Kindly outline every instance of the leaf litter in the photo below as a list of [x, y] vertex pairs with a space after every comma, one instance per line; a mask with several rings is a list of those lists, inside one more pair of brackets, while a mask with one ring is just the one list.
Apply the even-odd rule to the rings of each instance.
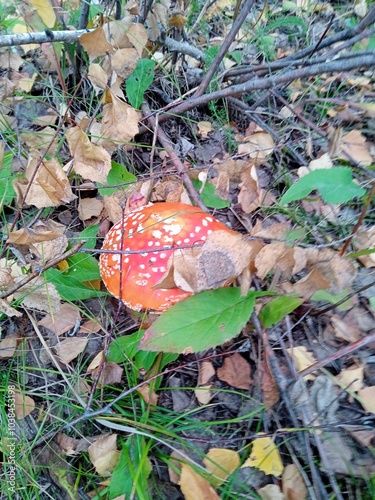
[[[138, 396], [137, 405], [145, 404], [155, 412], [170, 411], [180, 418], [198, 408], [203, 417], [191, 417], [197, 428], [201, 418], [213, 423], [239, 419], [201, 436], [188, 431], [182, 435], [189, 442], [203, 444], [201, 456], [194, 449], [201, 470], [185, 460], [185, 454], [170, 455], [179, 459], [173, 490], [187, 498], [219, 498], [226, 487], [234, 499], [242, 492], [256, 491], [261, 498], [306, 498], [311, 469], [322, 484], [313, 486], [337, 494], [347, 477], [357, 476], [366, 482], [375, 471], [371, 457], [375, 437], [365, 420], [373, 415], [375, 380], [372, 361], [374, 340], [357, 351], [356, 344], [374, 335], [374, 298], [357, 291], [358, 275], [374, 267], [374, 226], [370, 210], [360, 215], [369, 190], [374, 153], [371, 136], [346, 109], [353, 105], [344, 92], [342, 104], [332, 100], [327, 89], [340, 83], [355, 102], [366, 125], [371, 125], [371, 75], [348, 73], [345, 77], [321, 75], [322, 83], [295, 79], [281, 99], [258, 104], [256, 117], [230, 109], [231, 116], [221, 117], [210, 109], [196, 108], [195, 123], [181, 120], [163, 124], [182, 157], [188, 178], [203, 180], [199, 195], [235, 233], [231, 236], [213, 233], [203, 245], [179, 250], [169, 263], [160, 287], [179, 287], [196, 295], [149, 323], [140, 345], [137, 372], [151, 381], [137, 387], [142, 378], [130, 381]], [[6, 125], [19, 132], [18, 145], [21, 155], [16, 154], [7, 129], [2, 130], [2, 150], [11, 155], [11, 168], [0, 179], [8, 179], [0, 189], [4, 250], [0, 263], [1, 321], [0, 359], [6, 370], [25, 353], [35, 353], [40, 370], [47, 370], [52, 356], [44, 357], [30, 325], [25, 325], [25, 309], [38, 320], [54, 360], [85, 387], [85, 396], [129, 384], [128, 371], [136, 362], [132, 356], [121, 363], [105, 360], [105, 335], [136, 329], [137, 320], [94, 293], [99, 274], [94, 260], [62, 260], [50, 275], [46, 266], [86, 237], [80, 235], [97, 223], [102, 234], [139, 200], [188, 202], [192, 192], [182, 182], [171, 156], [157, 149], [156, 135], [145, 139], [141, 108], [144, 98], [160, 110], [194, 87], [198, 63], [173, 63], [155, 49], [155, 59], [163, 58], [164, 75], [156, 64], [142, 76], [142, 65], [164, 29], [173, 27], [173, 37], [187, 26], [188, 13], [176, 11], [168, 0], [150, 6], [145, 27], [131, 17], [139, 12], [137, 2], [127, 5], [125, 16], [81, 36], [79, 40], [88, 57], [87, 70], [90, 98], [98, 105], [96, 109], [47, 98], [45, 107], [22, 113], [38, 84], [37, 73], [24, 65], [26, 57], [33, 67], [36, 45], [0, 53], [0, 67], [13, 73], [12, 81], [2, 76], [0, 105]], [[244, 48], [260, 50], [266, 59], [276, 53], [277, 62], [299, 50], [289, 39], [290, 46], [273, 50], [285, 39], [282, 24], [267, 35], [267, 23], [277, 13], [254, 11], [255, 27], [266, 30], [258, 40], [241, 30], [241, 39], [233, 41], [233, 61], [227, 65], [229, 87], [236, 76], [231, 70], [245, 54]], [[101, 479], [114, 477], [122, 453], [117, 434], [97, 435], [92, 427], [84, 437], [89, 463]], [[54, 462], [66, 467], [66, 476], [52, 475], [56, 489], [71, 492], [71, 467], [61, 459], [64, 455], [82, 457], [83, 446], [60, 432], [53, 443]], [[44, 432], [38, 414], [45, 406], [38, 386], [27, 383], [14, 394], [18, 421], [33, 418]], [[38, 2], [24, 8], [34, 31], [55, 27], [56, 16], [48, 1]], [[160, 351], [181, 354], [173, 378], [152, 380], [157, 375]], [[48, 42], [40, 48], [41, 73], [47, 75], [50, 63], [58, 74], [64, 57]], [[305, 2], [284, 6], [290, 26], [304, 24]], [[308, 458], [308, 451], [295, 445], [301, 432], [316, 447], [315, 466]], [[326, 123], [307, 102], [319, 92], [323, 97]], [[223, 9], [232, 16], [232, 4], [218, 2], [209, 10], [208, 19], [221, 17]], [[166, 76], [174, 69], [186, 83], [176, 92]], [[335, 12], [329, 4], [315, 9], [313, 19], [324, 24], [326, 12]], [[358, 2], [353, 13], [361, 20], [366, 14], [366, 2]], [[343, 252], [340, 239], [352, 237], [351, 256]], [[336, 307], [334, 297], [350, 299], [346, 310]], [[17, 290], [17, 284], [33, 271], [40, 274]], [[124, 171], [124, 176], [114, 177], [114, 160]], [[216, 40], [224, 41], [230, 30], [225, 25]], [[327, 357], [324, 373], [313, 367]], [[291, 232], [302, 227], [303, 236], [293, 240]], [[100, 323], [105, 333], [93, 344]], [[199, 32], [193, 41], [205, 44], [204, 34]], [[198, 364], [191, 372], [183, 368], [185, 362]], [[256, 487], [246, 487], [256, 475], [260, 479]], [[46, 411], [54, 413], [57, 409], [48, 401]], [[120, 316], [119, 328], [108, 320]], [[102, 196], [100, 189], [113, 189], [110, 195]], [[264, 426], [272, 410], [277, 417]], [[255, 68], [264, 61], [254, 54]], [[65, 208], [69, 214], [68, 224], [61, 214]], [[91, 249], [98, 248], [96, 231]], [[77, 89], [81, 102], [87, 96]], [[245, 479], [236, 484], [236, 473]], [[336, 359], [336, 351], [348, 349]], [[101, 489], [112, 484], [102, 480]], [[270, 46], [257, 47], [260, 40]], [[227, 425], [232, 437], [222, 430]], [[136, 79], [149, 77], [150, 83]]]

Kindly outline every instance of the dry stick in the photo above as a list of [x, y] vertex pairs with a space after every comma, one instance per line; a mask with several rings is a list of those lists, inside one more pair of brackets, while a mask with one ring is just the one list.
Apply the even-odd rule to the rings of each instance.
[[82, 30], [70, 31], [55, 31], [47, 30], [43, 32], [29, 33], [23, 33], [15, 35], [0, 35], [0, 47], [17, 46], [27, 44], [38, 44], [50, 42], [66, 42], [71, 43], [76, 42], [81, 35], [88, 33], [93, 30], [83, 29]]
[[85, 240], [76, 245], [71, 249], [60, 256], [50, 261], [39, 269], [34, 271], [26, 277], [21, 281], [17, 283], [12, 287], [7, 289], [4, 293], [0, 295], [0, 299], [4, 299], [9, 296], [37, 277], [43, 272], [53, 267], [62, 261], [70, 257], [79, 251], [81, 247], [85, 244]]
[[299, 372], [299, 376], [303, 377], [310, 374], [332, 362], [340, 358], [348, 355], [364, 347], [370, 343], [375, 342], [375, 333], [370, 335], [350, 344], [344, 348], [340, 349], [336, 352], [328, 357], [316, 362], [312, 365]]
[[289, 83], [294, 80], [306, 78], [319, 75], [323, 73], [331, 73], [354, 70], [361, 67], [368, 68], [375, 66], [375, 54], [371, 54], [363, 57], [357, 57], [347, 60], [343, 63], [340, 59], [325, 63], [321, 63], [289, 71], [276, 75], [261, 79], [255, 78], [243, 83], [230, 86], [214, 92], [197, 97], [193, 97], [162, 114], [159, 118], [159, 124], [169, 119], [171, 116], [180, 115], [196, 107], [204, 105], [211, 101], [239, 95], [257, 90], [267, 90], [285, 83]]
[[361, 213], [359, 217], [357, 222], [352, 230], [350, 237], [345, 243], [339, 253], [339, 255], [343, 256], [352, 240], [355, 235], [360, 227], [363, 221], [372, 200], [375, 195], [375, 183], [373, 180], [371, 190], [367, 198], [364, 202]]
[[157, 127], [157, 121], [155, 117], [151, 115], [151, 110], [148, 104], [145, 101], [142, 106], [142, 110], [147, 116], [147, 120], [152, 129], [154, 130], [157, 135], [158, 139], [163, 147], [166, 151], [171, 161], [172, 161], [181, 177], [185, 186], [196, 205], [206, 212], [207, 212], [207, 209], [200, 199], [186, 170], [183, 164], [175, 152], [171, 144], [172, 143], [160, 126], [159, 123]]
[[223, 59], [228, 52], [230, 46], [245, 20], [251, 9], [253, 5], [255, 0], [245, 0], [241, 10], [237, 18], [233, 24], [231, 30], [225, 38], [223, 43], [220, 48], [218, 53], [211, 64], [206, 74], [195, 93], [193, 97], [198, 97], [203, 95], [210, 83], [215, 73]]

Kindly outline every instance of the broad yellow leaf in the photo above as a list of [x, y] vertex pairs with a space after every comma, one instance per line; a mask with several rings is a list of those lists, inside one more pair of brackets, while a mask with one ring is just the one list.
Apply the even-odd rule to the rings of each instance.
[[267, 474], [271, 474], [278, 477], [282, 474], [284, 467], [278, 450], [273, 441], [269, 436], [255, 439], [252, 443], [252, 451], [250, 457], [245, 462], [242, 467], [255, 467]]
[[211, 448], [208, 452], [203, 460], [203, 462], [207, 470], [214, 476], [214, 484], [219, 485], [240, 465], [240, 459], [238, 453], [232, 450], [217, 448]]
[[56, 20], [56, 16], [51, 4], [50, 0], [30, 0], [30, 3], [37, 12], [44, 23], [48, 28], [53, 28], [55, 24]]

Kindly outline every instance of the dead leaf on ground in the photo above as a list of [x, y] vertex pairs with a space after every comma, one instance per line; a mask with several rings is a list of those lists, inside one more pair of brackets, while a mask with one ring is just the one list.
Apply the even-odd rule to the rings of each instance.
[[366, 139], [364, 135], [358, 130], [353, 130], [342, 137], [340, 158], [347, 159], [345, 153], [347, 154], [354, 160], [363, 166], [369, 166], [373, 163], [373, 159], [369, 151], [369, 147], [366, 143]]
[[17, 205], [22, 206], [23, 204], [36, 206], [38, 208], [43, 208], [57, 206], [69, 203], [77, 198], [73, 193], [68, 178], [57, 160], [53, 158], [49, 160], [41, 159], [39, 155], [33, 154], [30, 158], [25, 174], [25, 178], [17, 178], [12, 183], [17, 195]]
[[32, 398], [17, 391], [15, 391], [14, 396], [15, 412], [18, 419], [23, 419], [31, 413], [35, 408], [35, 403]]
[[203, 459], [203, 463], [206, 469], [212, 476], [211, 480], [215, 486], [218, 486], [224, 482], [240, 465], [240, 458], [238, 453], [232, 450], [221, 448], [210, 448]]
[[[17, 346], [17, 337], [8, 336], [0, 340], [0, 358], [3, 359], [7, 359], [12, 358], [16, 350]], [[1, 307], [0, 310], [1, 312]]]
[[307, 489], [303, 479], [296, 465], [294, 464], [290, 464], [285, 467], [282, 476], [282, 491], [284, 494], [286, 500], [305, 500], [307, 497]]
[[224, 362], [222, 367], [218, 368], [217, 372], [217, 376], [219, 380], [223, 381], [236, 388], [245, 390], [249, 390], [251, 386], [252, 382], [251, 373], [251, 369], [249, 364], [239, 353], [235, 353], [232, 355], [224, 358]]
[[81, 318], [79, 310], [76, 306], [68, 303], [62, 304], [58, 313], [54, 314], [49, 314], [37, 323], [39, 325], [44, 327], [55, 333], [56, 336], [59, 336], [64, 333], [74, 328], [76, 324], [80, 322]]
[[241, 141], [238, 147], [238, 153], [241, 154], [249, 155], [249, 157], [255, 160], [256, 167], [262, 165], [272, 153], [274, 149], [275, 145], [273, 138], [267, 133], [263, 131], [258, 131], [251, 135], [243, 137], [244, 136], [236, 136], [235, 138], [240, 141]]
[[96, 218], [99, 217], [102, 212], [103, 208], [103, 201], [99, 199], [95, 198], [84, 198], [80, 199], [78, 207], [79, 218], [83, 221], [86, 221], [94, 217]]
[[114, 52], [112, 45], [108, 43], [105, 31], [108, 28], [97, 27], [94, 31], [84, 34], [79, 37], [79, 42], [92, 60], [99, 56], [103, 56]]
[[213, 487], [211, 486], [209, 482], [196, 472], [188, 465], [186, 463], [182, 463], [181, 472], [179, 483], [181, 490], [186, 500], [195, 500], [199, 499], [210, 500], [220, 500], [220, 498]]
[[62, 363], [69, 364], [73, 360], [80, 354], [83, 352], [86, 347], [88, 340], [87, 338], [80, 338], [67, 338], [63, 340], [56, 346], [54, 348], [55, 351]]
[[347, 342], [355, 342], [361, 338], [361, 332], [357, 325], [350, 321], [345, 317], [341, 318], [340, 316], [335, 314], [331, 316], [330, 321], [335, 335], [338, 339], [343, 340]]
[[[356, 251], [365, 250], [375, 250], [375, 225], [366, 230], [360, 228], [354, 237], [353, 244], [356, 250]], [[363, 255], [356, 258], [367, 268], [375, 267], [375, 251], [367, 255]]]
[[116, 50], [116, 51], [112, 58], [112, 66], [117, 75], [124, 79], [128, 78], [134, 71], [137, 65], [140, 56], [135, 48], [124, 48]]
[[277, 477], [281, 476], [284, 468], [279, 452], [272, 438], [268, 437], [260, 437], [262, 438], [257, 438], [252, 441], [252, 450], [249, 458], [244, 463], [241, 467], [255, 467], [267, 474], [271, 474]]
[[238, 195], [238, 201], [240, 204], [243, 211], [248, 214], [253, 213], [259, 206], [271, 206], [275, 201], [275, 197], [269, 192], [259, 186], [257, 172], [255, 166], [249, 166], [242, 171], [241, 176], [240, 191]]
[[203, 361], [203, 362], [199, 364], [198, 385], [199, 386], [205, 385], [210, 382], [212, 378], [215, 374], [215, 369], [212, 362], [210, 361]]
[[340, 386], [351, 391], [359, 391], [363, 387], [364, 371], [364, 366], [358, 366], [356, 364], [342, 370], [334, 379], [338, 381]]
[[120, 453], [117, 449], [117, 434], [110, 434], [112, 435], [102, 436], [97, 440], [88, 448], [88, 452], [91, 463], [94, 465], [96, 472], [100, 475], [105, 477], [110, 476], [119, 461]]
[[198, 135], [202, 138], [207, 138], [212, 131], [212, 123], [208, 121], [201, 121], [197, 123]]
[[279, 401], [280, 395], [279, 390], [269, 366], [268, 362], [265, 355], [262, 357], [260, 370], [261, 376], [261, 384], [263, 400], [266, 410], [270, 409]]
[[[53, 284], [47, 282], [43, 276], [39, 276], [24, 285], [13, 294], [16, 299], [23, 299], [22, 302], [24, 306], [31, 309], [35, 309], [48, 312], [52, 311], [57, 312], [60, 308], [60, 302], [61, 300], [56, 288]], [[16, 283], [22, 281], [24, 277], [20, 277], [15, 280]]]
[[22, 315], [22, 313], [18, 311], [10, 305], [7, 301], [8, 300], [0, 299], [0, 313], [4, 314], [9, 317], [21, 317]]
[[158, 396], [155, 391], [156, 390], [151, 390], [150, 384], [145, 384], [137, 388], [137, 392], [142, 395], [143, 398], [146, 403], [151, 405], [156, 406], [158, 402]]
[[358, 391], [358, 396], [360, 397], [360, 401], [362, 405], [366, 412], [375, 414], [375, 386], [369, 386], [371, 387], [366, 387]]
[[281, 490], [279, 485], [273, 484], [269, 484], [257, 490], [257, 492], [262, 500], [285, 500], [285, 496]]
[[[307, 350], [306, 346], [295, 346], [295, 347], [287, 349], [288, 354], [290, 355], [295, 365], [297, 372], [301, 371], [311, 366], [317, 361], [313, 354]], [[304, 377], [306, 380], [316, 378], [311, 374]]]
[[204, 405], [208, 404], [211, 399], [212, 399], [213, 395], [213, 384], [206, 384], [208, 385], [203, 385], [198, 387], [194, 389], [194, 393], [199, 404]]
[[58, 445], [63, 453], [68, 456], [74, 456], [78, 454], [76, 450], [78, 444], [79, 444], [80, 440], [78, 439], [73, 438], [64, 433], [58, 433], [55, 438], [55, 440]]
[[84, 178], [92, 181], [106, 183], [108, 174], [111, 168], [111, 158], [109, 154], [102, 146], [92, 144], [87, 135], [79, 126], [75, 126], [66, 131], [66, 136], [70, 151], [74, 159], [74, 168], [75, 172]]
[[310, 162], [308, 167], [304, 166], [299, 168], [297, 173], [300, 178], [306, 175], [310, 172], [314, 170], [321, 169], [329, 169], [333, 167], [333, 164], [331, 159], [328, 153], [324, 153], [320, 158], [313, 160]]

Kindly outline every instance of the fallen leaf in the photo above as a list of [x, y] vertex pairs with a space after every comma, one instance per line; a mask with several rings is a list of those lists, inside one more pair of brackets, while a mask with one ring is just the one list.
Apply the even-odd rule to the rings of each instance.
[[347, 388], [351, 391], [359, 391], [363, 386], [364, 370], [364, 366], [353, 365], [344, 369], [334, 378], [340, 383], [339, 385], [345, 389]]
[[116, 445], [117, 439], [117, 434], [110, 434], [112, 435], [102, 436], [97, 440], [88, 448], [88, 452], [91, 463], [93, 464], [97, 473], [101, 476], [110, 476], [119, 461], [120, 453], [117, 449]]
[[205, 385], [210, 382], [212, 378], [215, 374], [215, 369], [212, 362], [210, 361], [203, 361], [203, 362], [199, 364], [198, 385], [198, 386], [202, 386]]
[[332, 325], [334, 332], [335, 336], [339, 339], [348, 342], [355, 342], [361, 338], [361, 332], [357, 325], [352, 323], [352, 322], [335, 314], [331, 316], [330, 321]]
[[138, 54], [138, 57], [142, 57], [147, 45], [148, 39], [148, 34], [143, 24], [139, 23], [132, 23], [128, 31], [127, 30], [127, 35], [131, 43], [135, 48]]
[[83, 352], [86, 347], [88, 340], [87, 338], [67, 338], [62, 341], [56, 346], [54, 348], [55, 351], [62, 363], [68, 364], [80, 354]]
[[77, 322], [80, 323], [81, 319], [80, 311], [77, 307], [73, 305], [68, 303], [63, 303], [56, 314], [49, 314], [39, 321], [38, 325], [42, 326], [48, 329], [58, 336], [72, 329], [76, 326]]
[[12, 358], [16, 350], [17, 346], [17, 338], [8, 336], [7, 337], [1, 340], [0, 341], [0, 358], [3, 359], [7, 359]]
[[197, 123], [198, 133], [198, 135], [202, 138], [207, 138], [212, 131], [212, 123], [208, 121], [201, 121]]
[[30, 397], [23, 394], [15, 390], [14, 396], [15, 412], [18, 419], [23, 419], [31, 413], [35, 408], [35, 404], [34, 400]]
[[77, 446], [80, 442], [80, 440], [78, 439], [73, 438], [64, 433], [61, 432], [56, 435], [55, 440], [55, 441], [66, 456], [73, 456], [79, 454], [76, 450]]
[[375, 386], [370, 386], [359, 390], [358, 393], [357, 393], [360, 399], [360, 402], [366, 412], [375, 414]]
[[279, 401], [280, 395], [276, 382], [270, 369], [268, 360], [265, 354], [261, 361], [261, 385], [263, 398], [263, 402], [267, 411], [270, 409]]
[[6, 300], [2, 299], [0, 299], [0, 313], [4, 314], [9, 317], [15, 317], [13, 316], [20, 317], [22, 316], [22, 313], [13, 308]]
[[87, 135], [78, 125], [67, 130], [65, 135], [67, 139], [70, 151], [74, 159], [74, 169], [76, 173], [80, 175], [85, 179], [99, 182], [106, 183], [108, 174], [111, 168], [111, 159], [109, 154], [102, 146], [92, 144]]
[[36, 206], [38, 208], [57, 206], [69, 203], [77, 198], [72, 192], [69, 181], [65, 173], [56, 159], [45, 160], [35, 154], [30, 155], [28, 166], [25, 173], [25, 178], [17, 178], [12, 183], [17, 195], [17, 205], [21, 207], [23, 204]]
[[36, 11], [39, 15], [45, 25], [49, 28], [53, 28], [56, 22], [56, 17], [55, 12], [49, 0], [29, 0], [31, 5]]
[[300, 178], [312, 171], [314, 170], [323, 169], [328, 169], [333, 167], [332, 159], [331, 159], [329, 154], [325, 152], [320, 158], [313, 160], [310, 162], [308, 167], [303, 166], [299, 168], [297, 173]]
[[105, 30], [101, 27], [97, 27], [94, 31], [84, 34], [79, 37], [79, 41], [91, 59], [93, 59], [99, 56], [103, 56], [109, 54], [113, 54], [114, 50], [111, 44], [107, 40]]
[[222, 367], [218, 368], [217, 372], [217, 376], [219, 380], [223, 381], [236, 388], [240, 389], [249, 390], [251, 386], [252, 382], [251, 375], [251, 369], [249, 364], [239, 353], [235, 353], [232, 355], [224, 358], [224, 362]]
[[96, 198], [84, 198], [79, 200], [78, 208], [79, 218], [83, 221], [89, 220], [94, 217], [96, 218], [99, 217], [103, 209], [103, 201]]
[[[302, 346], [295, 346], [297, 347], [287, 349], [288, 354], [291, 356], [295, 365], [297, 372], [301, 371], [308, 368], [312, 365], [317, 361], [313, 355], [313, 354], [308, 351], [306, 347]], [[307, 377], [313, 378], [311, 375]]]
[[354, 160], [363, 166], [370, 166], [373, 161], [372, 157], [369, 151], [369, 148], [366, 144], [366, 139], [364, 135], [358, 130], [353, 130], [342, 137], [341, 150], [340, 158], [347, 159], [345, 153], [347, 154]]
[[239, 184], [240, 190], [238, 197], [238, 201], [241, 205], [242, 210], [246, 213], [251, 213], [256, 210], [260, 206], [271, 206], [275, 201], [275, 197], [269, 192], [259, 186], [257, 171], [255, 166], [250, 166], [241, 171], [241, 183]]
[[282, 476], [282, 491], [284, 494], [286, 500], [305, 500], [307, 497], [307, 489], [303, 479], [296, 465], [294, 464], [290, 464], [285, 467]]
[[261, 438], [257, 438], [252, 441], [252, 450], [249, 458], [244, 463], [241, 467], [255, 467], [267, 474], [271, 474], [277, 477], [281, 476], [284, 468], [278, 449], [273, 440], [269, 437], [263, 437]]
[[112, 58], [112, 67], [115, 72], [119, 76], [123, 79], [128, 78], [134, 71], [137, 65], [139, 58], [139, 54], [135, 48], [124, 48], [116, 50], [116, 51]]
[[272, 153], [274, 149], [275, 145], [273, 138], [266, 132], [260, 131], [248, 136], [244, 137], [238, 147], [238, 153], [241, 154], [249, 155], [249, 157], [255, 160], [256, 167], [262, 165]]
[[285, 496], [284, 495], [281, 491], [279, 486], [275, 484], [269, 484], [257, 490], [257, 492], [262, 500], [285, 500]]
[[195, 500], [199, 499], [210, 500], [220, 500], [220, 498], [213, 487], [212, 487], [208, 481], [201, 476], [185, 463], [183, 463], [181, 469], [181, 473], [179, 483], [181, 490], [186, 500]]
[[212, 476], [212, 481], [215, 486], [218, 486], [224, 482], [240, 465], [240, 458], [238, 453], [232, 450], [220, 448], [210, 448], [203, 459], [203, 463], [206, 469]]
[[373, 226], [366, 230], [360, 228], [356, 234], [354, 239], [353, 244], [356, 250], [373, 250], [374, 252], [366, 255], [361, 255], [357, 257], [360, 262], [367, 268], [375, 267], [375, 224]]
[[155, 391], [156, 390], [151, 390], [150, 384], [145, 384], [137, 388], [137, 392], [142, 395], [143, 398], [146, 403], [151, 405], [156, 406], [158, 401], [158, 396]]
[[[53, 284], [47, 282], [43, 276], [39, 276], [24, 285], [13, 294], [16, 299], [22, 299], [23, 305], [31, 309], [35, 309], [48, 312], [52, 311], [57, 312], [59, 309], [61, 300], [56, 288]], [[22, 280], [25, 277], [20, 277], [15, 280], [16, 283]]]
[[213, 396], [212, 384], [208, 384], [206, 385], [202, 385], [193, 390], [198, 402], [202, 405], [207, 405], [212, 398]]

